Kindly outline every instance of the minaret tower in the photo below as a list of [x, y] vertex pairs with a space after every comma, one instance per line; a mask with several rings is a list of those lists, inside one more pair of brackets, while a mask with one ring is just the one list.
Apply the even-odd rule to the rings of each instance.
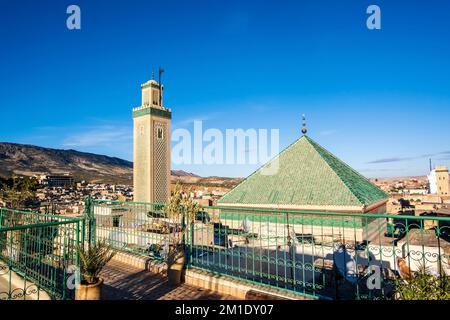
[[164, 71], [160, 68], [158, 82], [154, 80], [152, 75], [152, 79], [141, 85], [142, 97], [142, 106], [133, 109], [133, 134], [134, 138], [133, 149], [133, 160], [134, 164], [133, 173], [134, 195], [134, 201], [139, 202], [166, 203], [170, 194], [170, 138], [171, 110], [163, 106], [163, 92], [164, 88], [161, 83], [161, 76]]

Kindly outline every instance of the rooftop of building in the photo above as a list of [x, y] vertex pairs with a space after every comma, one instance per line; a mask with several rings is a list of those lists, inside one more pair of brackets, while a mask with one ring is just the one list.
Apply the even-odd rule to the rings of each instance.
[[[380, 203], [388, 199], [388, 194], [380, 189], [363, 176], [305, 135], [283, 150], [280, 154], [256, 171], [227, 193], [218, 201], [219, 205], [260, 205], [264, 207], [270, 205], [302, 207], [306, 209], [315, 207], [320, 208], [332, 207], [355, 208], [364, 211], [364, 208]], [[278, 160], [278, 169], [272, 174], [266, 174], [270, 168], [277, 165]]]
[[437, 237], [435, 230], [431, 229], [430, 230], [416, 229], [411, 229], [403, 239], [399, 241], [399, 244], [406, 243], [411, 246], [441, 247], [446, 250], [447, 253], [450, 248], [450, 243], [444, 240]]
[[436, 172], [448, 172], [448, 167], [446, 166], [436, 166], [435, 169]]

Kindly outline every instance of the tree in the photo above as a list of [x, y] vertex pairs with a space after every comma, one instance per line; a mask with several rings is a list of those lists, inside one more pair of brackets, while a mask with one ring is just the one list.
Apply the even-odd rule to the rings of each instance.
[[38, 186], [37, 180], [33, 178], [23, 177], [18, 177], [14, 174], [11, 178], [3, 182], [1, 187], [2, 191], [0, 194], [1, 200], [4, 202], [6, 207], [12, 209], [19, 209], [23, 207], [27, 201], [35, 198], [35, 192]]
[[[36, 179], [30, 178], [21, 178], [14, 175], [9, 179], [2, 181], [0, 193], [1, 200], [5, 203], [6, 208], [11, 209], [19, 209], [23, 207], [27, 201], [33, 199], [35, 196], [35, 191], [38, 185]], [[26, 217], [23, 213], [5, 209], [0, 212], [0, 226], [11, 226], [22, 225], [26, 221]], [[23, 238], [26, 237], [28, 231], [15, 231], [10, 234], [10, 237], [14, 237], [18, 242], [21, 249], [23, 248], [24, 244]], [[8, 236], [6, 231], [5, 232], [0, 233], [0, 253], [5, 245]]]
[[[184, 257], [184, 248], [182, 240], [188, 228], [186, 227], [195, 220], [195, 214], [201, 210], [201, 206], [190, 197], [190, 189], [187, 193], [183, 193], [181, 185], [177, 183], [173, 192], [169, 199], [169, 203], [165, 206], [164, 210], [168, 218], [175, 223], [179, 223], [182, 219], [184, 214], [184, 219], [181, 230], [167, 230], [169, 245], [166, 262], [169, 267], [175, 263], [180, 258]], [[187, 222], [185, 226], [184, 222]]]

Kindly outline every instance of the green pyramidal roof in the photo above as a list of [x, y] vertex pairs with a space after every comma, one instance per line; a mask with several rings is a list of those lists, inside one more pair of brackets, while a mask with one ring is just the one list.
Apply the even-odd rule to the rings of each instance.
[[[277, 205], [306, 207], [317, 206], [361, 207], [371, 205], [387, 199], [388, 195], [373, 184], [367, 179], [319, 145], [307, 136], [302, 136], [273, 159], [255, 172], [219, 199], [219, 204], [268, 205]], [[278, 169], [271, 173], [269, 168], [276, 168], [276, 161], [278, 161]]]

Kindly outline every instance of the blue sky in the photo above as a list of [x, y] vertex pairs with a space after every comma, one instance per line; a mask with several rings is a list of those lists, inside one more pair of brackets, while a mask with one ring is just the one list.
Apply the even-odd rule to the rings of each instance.
[[[34, 144], [49, 147], [79, 150], [132, 159], [132, 107], [140, 105], [140, 87], [161, 64], [164, 68], [165, 103], [173, 109], [173, 127], [191, 129], [193, 119], [202, 119], [204, 128], [253, 128], [280, 129], [280, 148], [284, 148], [300, 136], [300, 116], [305, 113], [308, 119], [309, 136], [366, 176], [373, 177], [421, 175], [426, 173], [430, 156], [435, 164], [450, 165], [450, 22], [450, 3], [446, 1], [366, 1], [362, 0], [336, 1], [315, 0], [307, 1], [172, 1], [114, 1], [48, 0], [34, 1], [0, 0], [0, 108], [1, 112], [0, 141]], [[173, 166], [203, 175], [246, 176], [256, 169], [254, 165], [193, 166]], [[66, 7], [71, 4], [79, 5], [82, 13], [81, 30], [71, 31], [66, 28]], [[372, 3], [381, 7], [382, 30], [366, 29], [366, 9]]]

